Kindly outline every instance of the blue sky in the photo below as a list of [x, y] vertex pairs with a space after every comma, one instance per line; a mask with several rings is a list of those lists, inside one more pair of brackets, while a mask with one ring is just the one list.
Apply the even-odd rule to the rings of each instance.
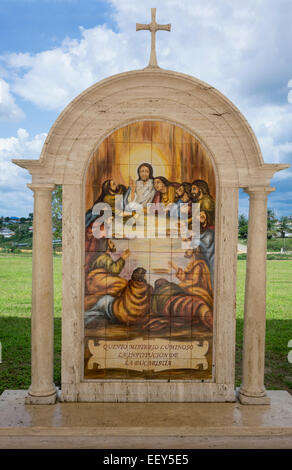
[[[259, 140], [265, 162], [292, 163], [292, 68], [291, 64], [292, 34], [292, 0], [151, 0], [48, 0], [0, 0], [0, 215], [24, 216], [33, 210], [32, 192], [25, 187], [30, 178], [26, 171], [10, 163], [12, 158], [38, 158], [46, 135], [60, 112], [72, 99], [89, 86], [107, 76], [120, 72], [144, 67], [148, 62], [150, 40], [148, 32], [135, 32], [135, 22], [150, 22], [150, 7], [157, 7], [157, 20], [161, 23], [172, 22], [172, 33], [157, 33], [159, 66], [191, 74], [211, 84], [228, 96], [249, 120]], [[277, 174], [271, 183], [277, 190], [269, 196], [269, 207], [275, 209], [278, 216], [292, 215], [292, 169]], [[240, 192], [240, 212], [246, 214], [248, 209], [248, 197]]]

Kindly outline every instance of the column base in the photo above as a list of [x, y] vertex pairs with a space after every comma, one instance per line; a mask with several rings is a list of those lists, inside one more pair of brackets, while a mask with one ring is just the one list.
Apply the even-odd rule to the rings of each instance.
[[245, 395], [238, 387], [236, 390], [236, 395], [241, 404], [246, 405], [270, 405], [271, 400], [270, 399], [266, 394], [262, 396], [253, 396]]
[[38, 405], [55, 404], [57, 400], [57, 389], [55, 389], [55, 390], [52, 394], [43, 396], [31, 395], [28, 391], [28, 395], [25, 398], [25, 404], [30, 405]]

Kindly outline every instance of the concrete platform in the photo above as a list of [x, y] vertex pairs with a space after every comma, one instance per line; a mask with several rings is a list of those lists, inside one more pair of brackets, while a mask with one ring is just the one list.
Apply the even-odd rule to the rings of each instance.
[[271, 405], [242, 405], [238, 403], [129, 403], [58, 403], [54, 405], [25, 405], [26, 391], [7, 390], [0, 396], [0, 449], [27, 448], [49, 448], [106, 449], [123, 448], [158, 449], [223, 448], [292, 449], [292, 396], [286, 391], [273, 391], [267, 392], [271, 400]]

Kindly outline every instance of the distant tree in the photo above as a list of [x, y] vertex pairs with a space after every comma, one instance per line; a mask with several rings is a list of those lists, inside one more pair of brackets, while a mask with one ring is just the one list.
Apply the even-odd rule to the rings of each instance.
[[3, 223], [4, 219], [1, 215], [0, 220], [0, 228], [4, 227], [3, 226]]
[[10, 217], [6, 217], [4, 218], [5, 222], [9, 222], [10, 221]]
[[31, 222], [33, 219], [33, 213], [29, 213], [28, 218]]
[[238, 232], [239, 238], [241, 238], [246, 239], [248, 235], [248, 220], [242, 213], [239, 217], [238, 222]]
[[53, 238], [56, 239], [62, 239], [62, 186], [58, 185], [55, 191], [53, 191], [52, 200], [52, 213], [53, 231], [54, 229]]
[[267, 238], [270, 239], [271, 239], [277, 235], [277, 227], [276, 229], [277, 218], [276, 218], [274, 210], [270, 209], [268, 209], [267, 212]]
[[29, 229], [27, 224], [21, 224], [20, 226], [19, 224], [17, 235], [17, 240], [20, 241], [27, 237], [29, 235], [30, 235]]
[[20, 222], [21, 224], [26, 223], [27, 219], [25, 217], [21, 217], [20, 220]]
[[279, 230], [281, 234], [281, 238], [285, 238], [286, 234], [287, 233], [291, 232], [291, 229], [289, 223], [289, 218], [286, 216], [284, 216], [280, 218], [280, 224], [278, 227]]

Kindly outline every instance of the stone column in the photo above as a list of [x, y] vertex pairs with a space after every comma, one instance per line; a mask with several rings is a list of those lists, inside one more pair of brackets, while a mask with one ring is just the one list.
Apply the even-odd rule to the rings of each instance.
[[53, 359], [54, 355], [53, 338], [54, 334], [53, 299], [53, 264], [52, 241], [52, 213], [51, 208], [52, 196], [52, 192], [55, 188], [55, 184], [38, 184], [29, 184], [28, 186], [34, 193], [33, 246], [32, 271], [32, 307], [31, 330], [31, 383], [26, 400], [27, 404], [51, 404], [56, 402], [56, 388], [53, 382]]
[[244, 324], [243, 359], [242, 383], [239, 392], [239, 398], [242, 404], [268, 404], [270, 401], [266, 394], [264, 382], [265, 342], [266, 312], [266, 262], [267, 240], [267, 196], [275, 188], [267, 187], [250, 187], [245, 190], [250, 196], [247, 258], [245, 293]]

